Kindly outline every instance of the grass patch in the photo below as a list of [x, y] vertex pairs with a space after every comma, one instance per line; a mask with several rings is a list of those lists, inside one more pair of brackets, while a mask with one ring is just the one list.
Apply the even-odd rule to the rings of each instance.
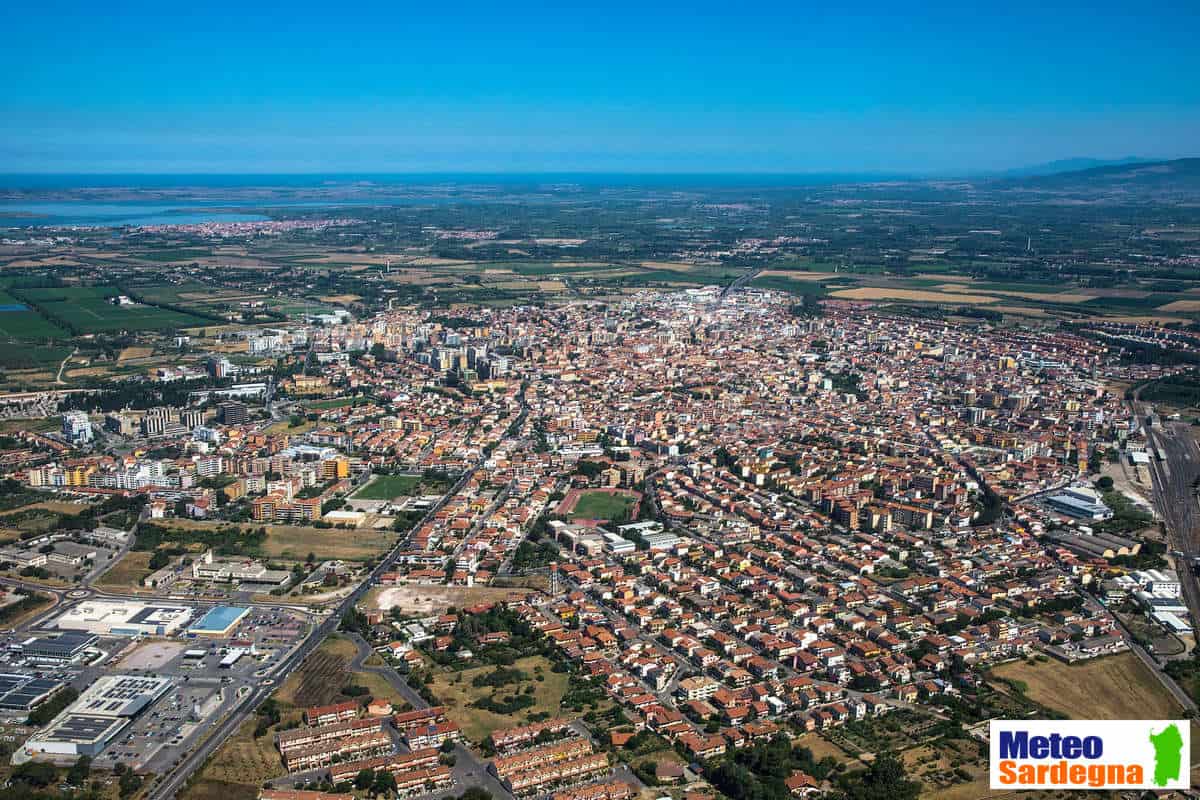
[[460, 672], [438, 671], [430, 682], [429, 687], [440, 702], [448, 707], [448, 715], [462, 726], [465, 735], [472, 741], [478, 743], [489, 737], [494, 730], [526, 723], [535, 714], [557, 714], [568, 683], [568, 674], [552, 672], [550, 661], [542, 656], [531, 656], [516, 661], [512, 666], [531, 676], [535, 676], [537, 667], [541, 667], [542, 681], [537, 681], [535, 677], [525, 682], [501, 687], [495, 691], [501, 696], [524, 691], [527, 686], [533, 686], [534, 704], [513, 714], [498, 714], [472, 705], [478, 700], [492, 695], [493, 687], [473, 685], [474, 678], [492, 673], [495, 667], [489, 665]]
[[145, 551], [134, 551], [130, 550], [119, 561], [108, 569], [96, 582], [97, 587], [120, 590], [137, 589], [142, 588], [142, 580], [151, 573], [149, 566], [152, 553]]
[[1178, 717], [1183, 710], [1145, 665], [1133, 653], [1122, 653], [1070, 665], [1051, 660], [1044, 662], [1015, 661], [998, 666], [992, 671], [998, 676], [1018, 683], [1031, 700], [1069, 716], [1083, 716], [1094, 719], [1165, 719]]

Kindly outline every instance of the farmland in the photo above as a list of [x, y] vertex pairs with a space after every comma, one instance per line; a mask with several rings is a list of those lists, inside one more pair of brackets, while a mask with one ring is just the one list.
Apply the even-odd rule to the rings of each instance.
[[193, 315], [149, 305], [116, 305], [109, 299], [121, 294], [115, 286], [89, 286], [83, 287], [28, 288], [9, 290], [13, 295], [23, 302], [35, 307], [48, 317], [60, 323], [64, 328], [81, 335], [128, 330], [163, 330], [201, 324], [206, 320]]
[[66, 332], [5, 290], [0, 289], [0, 339], [10, 339], [33, 340], [63, 338]]

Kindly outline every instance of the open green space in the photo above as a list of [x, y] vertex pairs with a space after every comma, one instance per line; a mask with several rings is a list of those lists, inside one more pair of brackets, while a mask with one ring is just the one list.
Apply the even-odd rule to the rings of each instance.
[[611, 494], [604, 492], [588, 492], [581, 495], [571, 514], [571, 518], [598, 519], [617, 521], [622, 521], [628, 519], [630, 509], [634, 502], [634, 498], [621, 494]]
[[363, 500], [389, 500], [399, 496], [412, 495], [413, 491], [422, 481], [421, 476], [409, 475], [378, 475], [352, 495], [353, 498]]
[[199, 325], [207, 321], [203, 318], [182, 312], [142, 304], [116, 305], [111, 299], [122, 293], [116, 286], [91, 286], [82, 287], [26, 288], [12, 291], [14, 295], [24, 302], [33, 306], [71, 331], [80, 335], [127, 330], [157, 330]]
[[32, 340], [66, 338], [67, 332], [44, 317], [25, 303], [4, 290], [0, 289], [0, 339], [9, 339]]

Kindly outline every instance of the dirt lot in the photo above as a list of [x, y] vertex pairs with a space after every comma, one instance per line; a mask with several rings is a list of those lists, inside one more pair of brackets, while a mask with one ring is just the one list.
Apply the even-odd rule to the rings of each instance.
[[139, 670], [154, 670], [172, 659], [185, 649], [185, 645], [177, 643], [161, 641], [149, 641], [138, 646], [122, 658], [118, 665], [123, 669]]
[[1124, 653], [1067, 666], [1054, 660], [1030, 664], [1022, 660], [1002, 665], [994, 670], [995, 674], [1008, 679], [1020, 681], [1027, 687], [1025, 694], [1034, 701], [1073, 717], [1101, 719], [1166, 719], [1179, 717], [1182, 709], [1160, 684], [1152, 673], [1131, 653]]
[[386, 611], [397, 606], [408, 615], [423, 616], [435, 612], [441, 612], [450, 607], [460, 607], [485, 602], [520, 601], [532, 592], [528, 589], [519, 589], [430, 585], [413, 585], [373, 588], [367, 597], [366, 606]]

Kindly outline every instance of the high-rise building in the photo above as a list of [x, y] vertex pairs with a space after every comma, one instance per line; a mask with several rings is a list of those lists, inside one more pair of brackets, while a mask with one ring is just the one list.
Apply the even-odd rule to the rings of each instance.
[[233, 402], [226, 402], [219, 405], [222, 421], [227, 425], [239, 425], [247, 423], [249, 419], [248, 411], [244, 404]]
[[93, 439], [93, 433], [91, 423], [86, 413], [79, 411], [65, 413], [62, 420], [62, 434], [67, 441], [74, 445], [80, 445], [90, 443]]

